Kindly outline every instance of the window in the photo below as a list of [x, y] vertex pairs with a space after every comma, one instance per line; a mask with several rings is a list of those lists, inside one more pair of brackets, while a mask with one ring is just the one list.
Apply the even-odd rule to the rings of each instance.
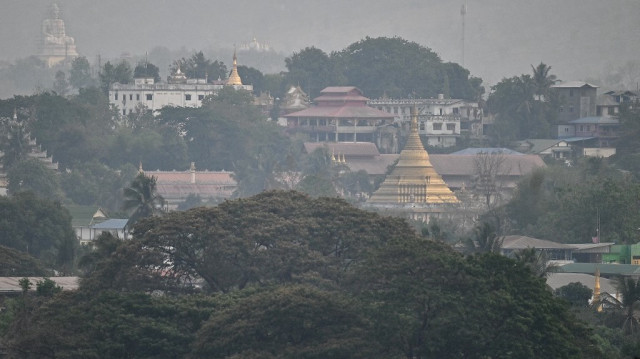
[[124, 109], [122, 110], [123, 116], [126, 115], [126, 109]]
[[140, 98], [140, 94], [136, 94], [136, 100], [138, 100], [139, 102]]
[[569, 112], [573, 112], [574, 111], [574, 107], [572, 106], [569, 107]]
[[431, 126], [433, 126], [433, 130], [441, 130], [442, 128], [442, 123], [435, 123]]
[[204, 99], [204, 95], [198, 95], [198, 100], [201, 101]]
[[129, 96], [129, 100], [133, 100], [133, 94], [130, 94]]
[[448, 131], [455, 131], [455, 124], [449, 123], [446, 126]]
[[570, 89], [569, 92], [569, 96], [572, 97], [573, 95], [573, 89]]
[[186, 94], [185, 96], [185, 100], [188, 101], [192, 100], [191, 99], [191, 94]]
[[118, 93], [115, 93], [114, 99], [117, 100], [118, 100]]
[[425, 124], [426, 123], [422, 122], [420, 124], [420, 130], [423, 131], [425, 130]]
[[153, 95], [151, 94], [146, 94], [146, 100], [149, 101], [153, 100]]
[[562, 106], [559, 107], [559, 112], [563, 112], [564, 111], [564, 107]]

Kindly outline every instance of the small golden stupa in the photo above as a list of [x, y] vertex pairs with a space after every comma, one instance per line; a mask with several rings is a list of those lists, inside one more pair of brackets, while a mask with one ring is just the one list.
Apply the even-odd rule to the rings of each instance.
[[428, 153], [423, 146], [418, 133], [417, 111], [414, 106], [411, 111], [411, 127], [407, 144], [400, 154], [399, 159], [392, 171], [385, 179], [378, 190], [368, 199], [367, 203], [374, 204], [407, 204], [411, 203], [422, 204], [454, 204], [459, 202], [455, 194], [451, 191], [442, 178], [435, 170], [430, 162]]
[[242, 82], [241, 78], [238, 73], [237, 68], [237, 60], [236, 51], [234, 50], [232, 71], [226, 83], [228, 85], [243, 85]]

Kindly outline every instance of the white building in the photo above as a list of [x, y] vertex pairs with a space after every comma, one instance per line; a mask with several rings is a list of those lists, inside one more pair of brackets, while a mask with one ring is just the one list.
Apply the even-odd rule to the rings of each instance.
[[111, 85], [109, 92], [109, 103], [117, 107], [119, 113], [124, 116], [134, 113], [145, 108], [153, 111], [157, 111], [166, 106], [181, 107], [200, 107], [205, 97], [212, 95], [226, 86], [249, 91], [253, 91], [253, 85], [243, 85], [237, 71], [237, 59], [234, 52], [232, 72], [228, 80], [209, 82], [205, 79], [188, 79], [178, 68], [175, 74], [169, 76], [167, 83], [155, 83], [154, 78], [135, 78], [133, 84], [125, 84], [115, 83]]
[[437, 99], [377, 99], [368, 101], [368, 106], [376, 108], [394, 115], [395, 121], [407, 125], [410, 121], [411, 107], [416, 106], [418, 112], [419, 134], [427, 139], [428, 146], [441, 147], [450, 147], [456, 145], [456, 139], [466, 132], [473, 136], [479, 136], [481, 132], [481, 124], [482, 112], [478, 107], [478, 103], [470, 102], [459, 99], [445, 99], [443, 95], [439, 95]]

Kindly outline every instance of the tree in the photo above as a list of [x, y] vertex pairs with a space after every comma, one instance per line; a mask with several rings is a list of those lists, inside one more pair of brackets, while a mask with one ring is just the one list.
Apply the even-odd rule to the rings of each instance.
[[106, 286], [118, 289], [127, 287], [138, 278], [148, 278], [139, 288], [163, 288], [168, 291], [188, 291], [194, 280], [201, 279], [206, 283], [205, 289], [214, 292], [228, 292], [249, 286], [321, 280], [337, 281], [350, 266], [363, 258], [369, 246], [376, 246], [393, 237], [412, 234], [413, 230], [400, 219], [382, 218], [372, 213], [355, 209], [342, 200], [335, 198], [314, 199], [295, 192], [267, 191], [253, 197], [224, 202], [212, 208], [201, 207], [182, 212], [171, 212], [161, 217], [151, 217], [136, 223], [133, 234], [136, 239], [120, 250], [121, 254], [113, 257], [113, 261], [100, 270], [106, 277], [94, 276], [95, 286]]
[[540, 64], [535, 67], [531, 65], [533, 72], [532, 78], [535, 85], [535, 93], [538, 97], [537, 100], [542, 101], [548, 100], [551, 88], [554, 84], [558, 81], [555, 75], [550, 74], [551, 67], [541, 62]]
[[561, 287], [560, 287], [555, 290], [555, 295], [566, 300], [574, 306], [582, 307], [586, 307], [589, 305], [589, 301], [593, 295], [593, 291], [588, 287], [579, 282], [573, 282]]
[[140, 219], [158, 214], [163, 211], [164, 203], [163, 197], [157, 193], [156, 182], [156, 178], [147, 176], [141, 173], [132, 181], [130, 186], [124, 189], [124, 198], [123, 209], [127, 211], [132, 211], [127, 226], [130, 227]]
[[286, 77], [286, 82], [290, 85], [300, 85], [311, 98], [318, 96], [321, 90], [330, 85], [336, 85], [332, 60], [326, 53], [319, 49], [314, 47], [308, 47], [298, 52], [294, 52], [292, 56], [285, 59], [285, 64], [288, 70]]
[[622, 325], [622, 329], [627, 334], [637, 334], [640, 329], [640, 324], [636, 316], [637, 308], [640, 301], [640, 283], [637, 278], [621, 276], [617, 278], [616, 287], [622, 298], [620, 302], [620, 308], [624, 310], [624, 321]]
[[126, 84], [132, 81], [132, 70], [130, 64], [125, 60], [121, 60], [115, 67], [110, 61], [106, 62], [101, 71], [99, 75], [100, 78], [101, 88], [105, 94], [108, 93], [110, 86], [115, 83]]
[[73, 87], [77, 89], [86, 88], [90, 87], [95, 86], [95, 80], [92, 75], [90, 66], [89, 62], [85, 56], [81, 56], [76, 58], [72, 61], [71, 68], [69, 72], [69, 84]]
[[398, 98], [414, 97], [421, 98], [428, 98], [435, 97], [443, 91], [444, 82], [442, 62], [438, 55], [430, 49], [398, 37], [390, 38], [383, 37], [375, 38], [366, 37], [366, 38], [350, 45], [345, 49], [332, 55], [340, 74], [344, 76], [342, 83], [356, 86], [362, 90], [367, 97], [374, 98], [382, 97], [385, 93], [388, 97]]
[[26, 157], [29, 150], [31, 140], [28, 129], [28, 124], [27, 120], [19, 120], [16, 113], [15, 118], [4, 117], [0, 117], [0, 128], [2, 135], [0, 138], [0, 151], [2, 151], [3, 155], [0, 159], [1, 159], [4, 170], [11, 168], [12, 166]]
[[484, 222], [476, 227], [474, 230], [473, 237], [468, 239], [463, 243], [465, 246], [465, 251], [468, 253], [500, 253], [504, 238], [499, 236], [498, 235], [494, 226], [490, 223]]
[[44, 276], [52, 274], [43, 268], [42, 263], [34, 257], [21, 251], [2, 245], [0, 245], [0, 276], [7, 277], [15, 277]]
[[156, 83], [161, 81], [159, 72], [159, 68], [153, 64], [147, 61], [144, 61], [137, 64], [134, 70], [133, 75], [134, 78], [153, 78]]
[[58, 95], [62, 96], [66, 96], [69, 90], [69, 83], [66, 78], [66, 75], [64, 71], [58, 70], [55, 75], [55, 80], [53, 84], [53, 89]]
[[226, 79], [228, 75], [227, 67], [224, 63], [217, 60], [213, 61], [213, 62], [205, 57], [202, 51], [200, 51], [195, 53], [188, 59], [183, 58], [175, 62], [170, 71], [175, 72], [179, 67], [187, 77], [192, 78], [203, 79], [208, 78], [209, 80]]
[[206, 322], [198, 333], [194, 345], [194, 356], [212, 358], [347, 358], [378, 358], [380, 349], [375, 341], [370, 340], [371, 323], [362, 316], [356, 303], [350, 298], [342, 293], [301, 285], [287, 285], [251, 292], [235, 300], [226, 308]]
[[66, 258], [73, 257], [74, 253], [60, 253], [70, 249], [66, 245], [71, 241], [76, 241], [75, 234], [71, 226], [71, 217], [66, 209], [62, 208], [60, 203], [36, 197], [32, 192], [20, 192], [11, 197], [0, 197], [0, 244], [29, 254], [42, 260], [44, 264], [55, 268], [59, 268], [56, 262], [60, 255]]
[[40, 197], [52, 199], [60, 199], [62, 196], [58, 175], [55, 171], [48, 168], [38, 158], [28, 158], [15, 163], [7, 172], [8, 185], [7, 190], [9, 194], [14, 194], [27, 191], [31, 191]]
[[242, 66], [242, 65], [237, 68], [238, 72], [243, 84], [248, 85], [253, 85], [253, 94], [261, 94], [264, 90], [263, 84], [264, 76], [260, 71], [252, 67]]
[[475, 196], [483, 198], [487, 209], [489, 210], [499, 203], [503, 193], [501, 176], [510, 173], [511, 169], [505, 163], [505, 156], [500, 153], [480, 153], [473, 158], [474, 170], [474, 178], [473, 189]]

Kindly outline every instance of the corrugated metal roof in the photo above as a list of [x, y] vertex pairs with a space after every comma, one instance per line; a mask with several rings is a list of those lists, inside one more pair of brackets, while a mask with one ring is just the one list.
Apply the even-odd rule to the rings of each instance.
[[[590, 274], [582, 273], [550, 273], [547, 277], [546, 283], [554, 290], [572, 283], [577, 282], [582, 284], [593, 290], [595, 286], [595, 276]], [[606, 278], [600, 278], [600, 284], [601, 292], [606, 292], [615, 296], [616, 290], [614, 281]]]
[[316, 106], [285, 115], [283, 116], [286, 118], [304, 117], [327, 118], [374, 118], [387, 119], [391, 121], [394, 119], [394, 115], [366, 106]]
[[553, 88], [578, 88], [588, 86], [586, 87], [598, 88], [598, 86], [581, 81], [569, 81], [560, 83], [550, 86]]
[[574, 124], [619, 124], [619, 120], [615, 118], [598, 116], [593, 116], [595, 117], [585, 117], [570, 121], [569, 122], [569, 123]]
[[125, 228], [128, 221], [128, 219], [109, 219], [105, 221], [91, 226], [91, 228], [96, 229], [119, 229], [121, 230]]
[[522, 155], [522, 153], [506, 148], [467, 148], [462, 150], [451, 153], [451, 155], [467, 155], [488, 154], [501, 154], [518, 155]]
[[516, 235], [504, 236], [502, 247], [504, 249], [518, 250], [530, 248], [543, 249], [570, 249], [574, 248], [566, 244], [540, 239], [524, 236]]
[[627, 264], [614, 264], [592, 263], [571, 263], [558, 267], [558, 272], [569, 273], [583, 273], [592, 274], [598, 269], [602, 275], [617, 275], [640, 276], [640, 266]]
[[344, 155], [348, 157], [351, 156], [376, 156], [380, 154], [375, 144], [370, 142], [304, 142], [305, 152], [310, 153], [314, 151], [318, 148], [326, 147], [331, 153]]

